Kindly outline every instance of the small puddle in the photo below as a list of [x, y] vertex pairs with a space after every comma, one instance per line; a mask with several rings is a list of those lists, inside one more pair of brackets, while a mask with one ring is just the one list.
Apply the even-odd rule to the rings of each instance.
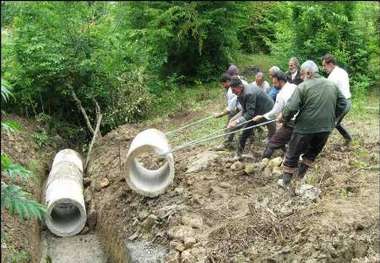
[[42, 240], [42, 255], [40, 263], [104, 263], [109, 262], [107, 257], [100, 242], [97, 237], [96, 234], [92, 233], [82, 235], [78, 235], [71, 237], [58, 237], [52, 234], [48, 231], [43, 231], [41, 236]]

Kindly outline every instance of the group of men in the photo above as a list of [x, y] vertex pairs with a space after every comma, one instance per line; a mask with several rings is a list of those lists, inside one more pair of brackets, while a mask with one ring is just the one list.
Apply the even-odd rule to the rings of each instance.
[[227, 127], [229, 131], [242, 130], [236, 147], [233, 144], [234, 133], [227, 135], [224, 143], [216, 149], [236, 149], [235, 159], [240, 160], [248, 138], [253, 136], [254, 128], [260, 124], [265, 125], [268, 131], [266, 148], [263, 153], [262, 158], [270, 158], [276, 149], [282, 149], [285, 153], [282, 176], [277, 183], [282, 187], [289, 189], [291, 178], [295, 175], [302, 179], [326, 143], [331, 132], [335, 127], [341, 133], [348, 145], [352, 140], [351, 136], [341, 123], [344, 117], [349, 111], [351, 107], [351, 96], [348, 75], [346, 71], [338, 66], [334, 57], [330, 54], [326, 54], [322, 59], [322, 66], [328, 75], [327, 79], [320, 75], [318, 67], [314, 61], [307, 60], [300, 67], [297, 57], [290, 58], [288, 65], [290, 69], [286, 72], [281, 71], [279, 67], [274, 66], [269, 69], [269, 75], [272, 82], [272, 87], [265, 81], [263, 72], [258, 72], [254, 82], [249, 84], [239, 74], [238, 68], [232, 64], [222, 76], [220, 80], [224, 90], [227, 102], [227, 108], [222, 112], [214, 114], [215, 119], [228, 114]]

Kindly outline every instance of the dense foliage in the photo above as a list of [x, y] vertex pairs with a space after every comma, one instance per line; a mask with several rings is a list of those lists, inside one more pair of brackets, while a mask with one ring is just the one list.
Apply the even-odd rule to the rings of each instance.
[[366, 92], [379, 78], [379, 46], [377, 26], [379, 22], [379, 4], [375, 2], [320, 3], [278, 2], [175, 2], [86, 2], [2, 2], [2, 77], [8, 80], [14, 88], [15, 102], [8, 105], [14, 110], [24, 114], [35, 116], [42, 114], [85, 128], [85, 122], [72, 97], [73, 90], [92, 120], [96, 120], [94, 101], [98, 101], [104, 116], [101, 128], [105, 132], [125, 122], [136, 122], [150, 115], [153, 105], [162, 101], [162, 95], [194, 82], [215, 80], [238, 53], [267, 53], [275, 57], [279, 64], [284, 70], [290, 56], [297, 56], [301, 60], [312, 59], [320, 64], [320, 57], [329, 51], [336, 56], [340, 65], [347, 69], [351, 76], [353, 91]]

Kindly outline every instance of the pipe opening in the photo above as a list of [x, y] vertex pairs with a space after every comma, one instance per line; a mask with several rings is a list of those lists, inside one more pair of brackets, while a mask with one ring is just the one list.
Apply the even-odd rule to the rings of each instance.
[[55, 203], [50, 211], [48, 223], [52, 232], [58, 235], [63, 236], [75, 234], [81, 231], [85, 224], [86, 220], [86, 216], [81, 209], [80, 206], [74, 203], [67, 200], [62, 200], [64, 201], [59, 201]]

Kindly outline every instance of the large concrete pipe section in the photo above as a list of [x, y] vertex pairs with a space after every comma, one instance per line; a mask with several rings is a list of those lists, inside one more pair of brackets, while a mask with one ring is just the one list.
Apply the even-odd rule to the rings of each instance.
[[[126, 180], [130, 188], [144, 196], [153, 197], [157, 196], [163, 193], [172, 182], [174, 177], [174, 161], [173, 154], [167, 152], [170, 152], [170, 147], [167, 139], [164, 133], [156, 129], [147, 129], [138, 134], [131, 143], [127, 156], [126, 163]], [[165, 162], [156, 170], [147, 169], [136, 159], [143, 154], [154, 152], [157, 156], [164, 156]]]
[[45, 200], [47, 207], [47, 211], [45, 221], [48, 228], [52, 233], [63, 237], [76, 235], [82, 230], [85, 225], [87, 219], [83, 191], [83, 163], [79, 154], [73, 150], [69, 149], [65, 149], [58, 152], [55, 157], [52, 166], [46, 185], [45, 196]]

